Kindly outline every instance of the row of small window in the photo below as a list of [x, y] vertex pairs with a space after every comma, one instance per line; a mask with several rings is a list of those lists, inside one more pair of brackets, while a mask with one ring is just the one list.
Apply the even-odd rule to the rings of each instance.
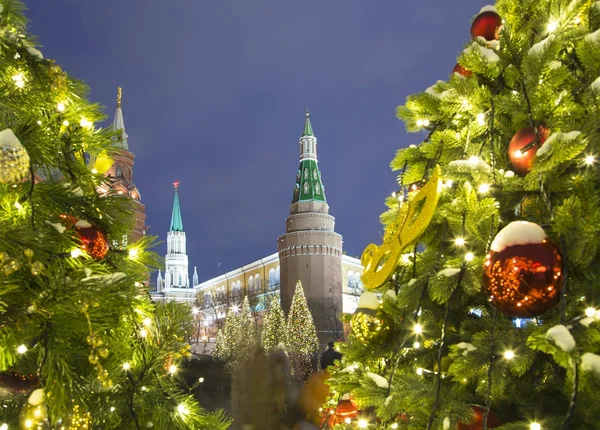
[[[254, 293], [262, 290], [261, 279], [261, 275], [257, 274], [248, 278], [248, 293]], [[269, 279], [268, 288], [273, 289], [279, 285], [280, 273], [280, 269], [278, 265], [277, 269], [271, 268], [269, 272]], [[231, 283], [230, 288], [232, 297], [237, 297], [241, 296], [242, 290], [242, 285], [240, 280]], [[219, 301], [225, 300], [226, 296], [226, 286], [219, 286], [216, 291], [216, 299]], [[211, 292], [206, 292], [204, 296], [206, 302], [210, 304], [211, 298]]]
[[[307, 180], [306, 182], [305, 180], [303, 187], [303, 192], [304, 194], [308, 194], [310, 190], [310, 185]], [[315, 194], [321, 194], [321, 187], [319, 183], [316, 183], [314, 187]], [[298, 194], [299, 190], [299, 186], [297, 183], [295, 186], [295, 194]]]

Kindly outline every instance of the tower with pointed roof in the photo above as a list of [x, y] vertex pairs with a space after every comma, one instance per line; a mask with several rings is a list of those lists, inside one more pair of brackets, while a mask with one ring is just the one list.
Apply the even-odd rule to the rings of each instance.
[[317, 156], [317, 139], [314, 134], [308, 110], [305, 119], [304, 129], [299, 141], [300, 153], [300, 160], [295, 182], [289, 216], [286, 220], [286, 233], [278, 239], [278, 253], [281, 266], [280, 275], [280, 296], [283, 309], [287, 313], [291, 305], [295, 287], [298, 280], [302, 282], [307, 300], [311, 308], [320, 339], [324, 341], [332, 340], [328, 322], [318, 310], [324, 303], [339, 304], [341, 312], [342, 296], [342, 236], [335, 232], [335, 217], [330, 216]]
[[111, 155], [114, 161], [114, 165], [105, 173], [109, 180], [109, 188], [100, 190], [102, 192], [107, 192], [112, 191], [122, 195], [131, 197], [134, 201], [135, 208], [133, 232], [129, 240], [134, 241], [139, 239], [144, 235], [146, 230], [145, 221], [145, 207], [141, 200], [141, 196], [139, 191], [133, 182], [133, 169], [135, 158], [134, 154], [129, 150], [128, 137], [125, 128], [122, 109], [122, 88], [119, 87], [117, 93], [117, 107], [111, 128], [115, 133], [113, 137], [113, 142], [117, 149]]
[[170, 227], [167, 236], [167, 253], [165, 257], [165, 268], [164, 281], [160, 278], [160, 274], [157, 282], [159, 291], [164, 288], [167, 291], [174, 288], [190, 288], [188, 269], [188, 257], [186, 251], [186, 236], [183, 227], [181, 212], [178, 193], [179, 181], [173, 183], [175, 189]]

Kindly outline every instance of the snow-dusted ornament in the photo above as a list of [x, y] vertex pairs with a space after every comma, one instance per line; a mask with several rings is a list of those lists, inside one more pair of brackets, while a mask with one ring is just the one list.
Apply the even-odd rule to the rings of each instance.
[[29, 155], [11, 129], [0, 130], [0, 183], [9, 184], [15, 184], [21, 182], [28, 174], [30, 163]]
[[516, 221], [509, 224], [497, 234], [492, 243], [490, 251], [486, 257], [483, 268], [483, 275], [485, 287], [493, 305], [506, 315], [511, 317], [530, 318], [539, 316], [556, 305], [560, 297], [560, 292], [563, 282], [563, 258], [559, 249], [548, 239], [544, 230], [537, 224], [525, 221]]

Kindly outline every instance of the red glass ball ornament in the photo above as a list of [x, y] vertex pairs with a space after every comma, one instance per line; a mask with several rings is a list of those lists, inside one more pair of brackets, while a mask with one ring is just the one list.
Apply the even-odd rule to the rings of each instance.
[[459, 64], [456, 64], [452, 72], [457, 74], [466, 78], [471, 76], [472, 74], [472, 72]]
[[490, 251], [486, 258], [483, 268], [483, 274], [484, 284], [491, 301], [494, 306], [507, 316], [519, 318], [530, 318], [539, 316], [555, 306], [559, 300], [563, 277], [563, 259], [560, 250], [546, 236], [542, 228], [536, 224], [524, 221], [519, 221], [508, 224], [495, 238]]
[[[474, 413], [474, 419], [470, 424], [460, 423], [460, 421], [457, 425], [457, 430], [482, 430], [484, 426], [485, 407], [477, 405], [470, 405]], [[500, 421], [492, 410], [488, 411], [487, 424], [487, 428], [493, 428], [498, 427], [501, 425]]]
[[87, 223], [77, 223], [82, 225], [76, 225], [76, 230], [80, 238], [82, 245], [82, 249], [96, 259], [101, 259], [105, 257], [109, 249], [109, 245], [107, 236], [105, 232], [96, 226], [90, 225]]
[[477, 16], [474, 20], [471, 27], [471, 35], [472, 39], [476, 39], [478, 37], [483, 37], [488, 41], [497, 40], [499, 37], [499, 31], [502, 25], [502, 18], [495, 11], [484, 11]]
[[534, 127], [529, 126], [523, 128], [516, 133], [511, 140], [508, 150], [508, 155], [514, 171], [521, 175], [526, 175], [532, 168], [537, 151], [547, 139], [550, 133], [548, 129], [542, 126], [538, 126], [539, 143], [535, 143], [536, 136]]

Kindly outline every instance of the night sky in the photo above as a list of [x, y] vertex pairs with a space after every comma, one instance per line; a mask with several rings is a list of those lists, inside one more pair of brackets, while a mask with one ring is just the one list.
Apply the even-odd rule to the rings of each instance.
[[[461, 0], [457, 3], [439, 0], [339, 0], [335, 1], [191, 0], [34, 0], [27, 3], [32, 32], [39, 37], [44, 57], [54, 59], [70, 74], [91, 86], [91, 99], [105, 106], [109, 124], [114, 116], [117, 86], [123, 87], [123, 110], [130, 148], [136, 155], [134, 178], [146, 207], [149, 233], [164, 240], [169, 226], [173, 196], [172, 181], [181, 180], [180, 196], [190, 264], [190, 283], [193, 266], [197, 264], [200, 281], [216, 276], [219, 261], [222, 273], [276, 252], [278, 236], [284, 233], [299, 157], [298, 140], [302, 132], [306, 105], [318, 140], [318, 156], [331, 214], [336, 217], [336, 231], [343, 235], [345, 252], [359, 257], [367, 243], [379, 242], [382, 229], [378, 219], [385, 197], [397, 188], [389, 163], [397, 149], [420, 141], [423, 136], [406, 133], [402, 122], [395, 118], [395, 109], [408, 95], [425, 89], [439, 79], [447, 79], [458, 55], [468, 41], [471, 18], [490, 0]], [[163, 242], [156, 250], [163, 256], [167, 248]]]

